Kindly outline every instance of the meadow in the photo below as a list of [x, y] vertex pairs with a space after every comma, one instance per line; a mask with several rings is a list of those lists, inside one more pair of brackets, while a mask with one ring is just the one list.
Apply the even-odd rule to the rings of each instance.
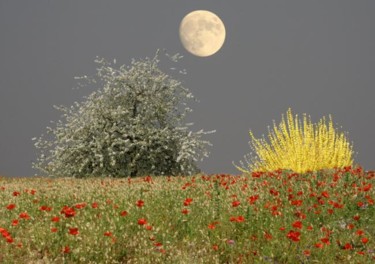
[[375, 248], [374, 171], [365, 171], [359, 166], [331, 169], [300, 173], [281, 169], [271, 172], [254, 172], [250, 174], [234, 175], [225, 174], [184, 176], [142, 177], [117, 179], [109, 178], [91, 178], [85, 179], [32, 177], [28, 178], [12, 178], [0, 177], [0, 263], [340, 263], [373, 263], [375, 259]]

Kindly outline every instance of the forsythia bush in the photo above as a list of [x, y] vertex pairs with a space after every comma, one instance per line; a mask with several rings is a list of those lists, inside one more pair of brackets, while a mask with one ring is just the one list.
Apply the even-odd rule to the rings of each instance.
[[270, 144], [265, 141], [264, 136], [261, 140], [256, 139], [251, 131], [249, 133], [252, 141], [250, 146], [256, 153], [258, 157], [252, 157], [250, 161], [246, 158], [249, 170], [246, 169], [241, 161], [242, 168], [232, 163], [236, 168], [243, 172], [248, 173], [252, 171], [273, 171], [279, 169], [289, 169], [299, 173], [303, 173], [309, 171], [313, 171], [338, 167], [352, 166], [353, 162], [352, 155], [353, 154], [352, 147], [347, 140], [344, 133], [337, 133], [334, 129], [331, 116], [329, 124], [327, 127], [324, 116], [315, 127], [311, 122], [311, 118], [308, 121], [304, 113], [303, 124], [303, 128], [297, 114], [294, 122], [290, 107], [287, 112], [287, 124], [282, 116], [282, 121], [278, 129], [274, 123], [274, 132], [269, 134]]
[[[80, 77], [89, 84], [98, 83], [102, 88], [88, 96], [83, 103], [77, 103], [69, 108], [62, 106], [54, 108], [62, 111], [66, 120], [65, 124], [59, 120], [55, 128], [47, 127], [47, 133], [52, 135], [52, 139], [46, 139], [42, 136], [36, 141], [35, 145], [41, 152], [37, 162], [33, 163], [33, 167], [51, 176], [65, 176], [82, 177], [93, 176], [132, 177], [144, 175], [190, 175], [200, 172], [195, 162], [200, 158], [209, 156], [204, 146], [211, 145], [208, 141], [200, 140], [201, 134], [211, 133], [216, 131], [205, 132], [201, 130], [195, 133], [187, 131], [187, 127], [182, 125], [182, 120], [188, 112], [193, 111], [188, 107], [180, 111], [179, 104], [186, 105], [186, 99], [194, 98], [192, 94], [177, 81], [158, 69], [158, 51], [154, 59], [133, 60], [131, 66], [122, 66], [118, 69], [113, 68], [110, 63], [101, 58], [94, 61], [99, 64], [96, 75], [92, 78]], [[171, 57], [174, 61], [178, 60], [178, 55]]]

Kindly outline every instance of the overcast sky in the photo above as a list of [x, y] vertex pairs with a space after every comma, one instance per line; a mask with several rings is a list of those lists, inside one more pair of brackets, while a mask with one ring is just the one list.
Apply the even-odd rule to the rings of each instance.
[[[239, 173], [231, 161], [238, 163], [250, 151], [248, 130], [252, 130], [257, 138], [268, 134], [267, 127], [275, 120], [277, 125], [290, 106], [294, 114], [308, 113], [314, 123], [324, 116], [332, 115], [334, 123], [348, 134], [349, 141], [354, 142], [355, 162], [361, 164], [366, 170], [375, 169], [375, 101], [375, 1], [328, 0], [304, 1], [230, 0], [181, 1], [171, 0], [125, 0], [119, 1], [103, 0], [42, 0], [32, 1], [0, 0], [0, 175], [11, 176], [30, 176], [39, 172], [31, 168], [31, 162], [36, 160], [37, 152], [31, 139], [44, 133], [51, 120], [56, 121], [60, 119], [60, 112], [54, 109], [53, 105], [72, 105], [74, 101], [80, 101], [94, 90], [89, 88], [73, 90], [77, 83], [74, 76], [95, 74], [95, 56], [111, 59], [116, 58], [118, 64], [129, 64], [132, 58], [152, 57], [157, 49], [166, 49], [169, 54], [179, 53], [185, 56], [176, 66], [187, 70], [187, 75], [180, 75], [169, 72], [173, 77], [180, 79], [200, 102], [190, 104], [193, 111], [185, 122], [194, 122], [191, 131], [216, 129], [217, 133], [204, 136], [214, 145], [208, 149], [212, 154], [198, 165], [206, 173]], [[185, 50], [181, 44], [178, 31], [181, 20], [188, 12], [199, 9], [208, 10], [217, 14], [225, 24], [227, 36], [222, 49], [213, 56], [203, 58], [192, 55]]]

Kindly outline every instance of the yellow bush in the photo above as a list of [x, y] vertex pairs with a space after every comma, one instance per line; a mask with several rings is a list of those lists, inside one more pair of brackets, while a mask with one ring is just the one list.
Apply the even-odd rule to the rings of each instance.
[[290, 107], [287, 112], [287, 124], [283, 117], [278, 129], [273, 121], [274, 132], [269, 134], [270, 144], [268, 144], [264, 138], [260, 139], [256, 139], [250, 130], [249, 133], [252, 141], [250, 146], [255, 152], [257, 157], [252, 157], [252, 161], [247, 160], [249, 170], [233, 164], [237, 169], [245, 173], [249, 173], [253, 171], [273, 171], [279, 169], [289, 169], [299, 173], [303, 173], [309, 171], [316, 171], [321, 169], [340, 168], [347, 166], [352, 166], [353, 161], [352, 156], [353, 152], [352, 147], [347, 140], [344, 133], [336, 133], [333, 125], [331, 116], [327, 127], [324, 116], [315, 127], [311, 122], [311, 118], [307, 119], [305, 113], [303, 119], [303, 128], [297, 114], [294, 122]]

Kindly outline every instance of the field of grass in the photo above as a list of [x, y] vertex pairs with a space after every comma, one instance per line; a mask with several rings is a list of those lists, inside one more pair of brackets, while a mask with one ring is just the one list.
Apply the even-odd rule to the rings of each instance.
[[375, 171], [365, 172], [358, 166], [353, 168], [335, 169], [299, 174], [284, 170], [280, 170], [269, 173], [253, 173], [249, 175], [198, 175], [187, 177], [145, 177], [117, 179], [101, 178], [78, 179], [66, 178], [53, 179], [40, 177], [20, 178], [0, 178], [0, 263], [296, 263], [372, 263], [375, 259], [375, 226], [374, 189]]

